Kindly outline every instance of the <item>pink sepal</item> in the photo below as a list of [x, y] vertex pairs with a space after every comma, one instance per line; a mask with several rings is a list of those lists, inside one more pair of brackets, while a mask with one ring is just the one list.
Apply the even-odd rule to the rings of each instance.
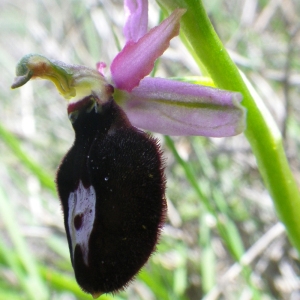
[[164, 51], [168, 48], [170, 40], [179, 33], [179, 26], [180, 17], [185, 13], [185, 9], [176, 9], [173, 13], [158, 26], [154, 28], [136, 42], [128, 41], [122, 51], [116, 56], [111, 65], [111, 74], [116, 87], [122, 90], [130, 91], [139, 84], [140, 80], [150, 73], [154, 66], [155, 60], [162, 55]]
[[126, 16], [126, 22], [123, 29], [123, 32], [126, 39], [126, 42], [131, 41], [137, 42], [139, 39], [147, 33], [148, 19], [148, 0], [124, 0], [124, 4]]
[[123, 93], [123, 98], [120, 103], [129, 118], [130, 122], [135, 126], [143, 129], [168, 135], [181, 136], [200, 135], [214, 137], [224, 137], [237, 135], [245, 129], [245, 109], [239, 104], [242, 99], [242, 94], [193, 84], [160, 78], [146, 78], [141, 81], [139, 86], [133, 89], [131, 93]]

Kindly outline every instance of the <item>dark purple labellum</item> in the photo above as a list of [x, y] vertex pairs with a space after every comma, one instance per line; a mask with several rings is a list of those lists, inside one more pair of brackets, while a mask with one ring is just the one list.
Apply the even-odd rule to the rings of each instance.
[[124, 288], [133, 278], [146, 262], [155, 248], [166, 213], [165, 188], [165, 179], [160, 147], [157, 140], [132, 126], [123, 111], [112, 99], [101, 105], [94, 96], [90, 96], [70, 106], [68, 112], [74, 128], [76, 136], [74, 144], [62, 161], [57, 174], [57, 187], [63, 208], [65, 225], [69, 246], [71, 259], [78, 284], [86, 291], [96, 296], [102, 293], [114, 292]]

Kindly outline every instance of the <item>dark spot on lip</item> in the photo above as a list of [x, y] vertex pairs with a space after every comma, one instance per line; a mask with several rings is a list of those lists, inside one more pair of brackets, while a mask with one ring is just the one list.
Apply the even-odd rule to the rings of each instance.
[[74, 225], [76, 230], [79, 230], [81, 228], [83, 220], [83, 215], [81, 214], [77, 215], [76, 215], [74, 219]]

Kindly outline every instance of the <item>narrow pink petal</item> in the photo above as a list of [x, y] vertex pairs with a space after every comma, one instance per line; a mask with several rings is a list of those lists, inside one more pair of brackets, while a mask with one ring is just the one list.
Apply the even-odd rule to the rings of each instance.
[[185, 13], [185, 9], [176, 9], [173, 13], [158, 26], [154, 28], [136, 42], [129, 41], [118, 55], [116, 56], [111, 65], [111, 72], [113, 80], [117, 88], [131, 92], [130, 91], [139, 84], [140, 80], [150, 73], [154, 66], [154, 63], [157, 58], [162, 55], [164, 51], [168, 48], [170, 40], [179, 33], [179, 26], [180, 17]]
[[103, 76], [104, 76], [104, 70], [106, 67], [106, 63], [102, 62], [98, 62], [96, 65], [96, 67], [99, 73]]
[[245, 128], [245, 110], [239, 103], [242, 98], [241, 94], [193, 84], [158, 78], [146, 78], [141, 81], [139, 86], [133, 89], [131, 93], [127, 93], [120, 103], [133, 125], [143, 129], [164, 134], [179, 136], [185, 135], [188, 136], [197, 135], [215, 137], [223, 137], [236, 135], [242, 132]]
[[126, 22], [124, 26], [123, 32], [126, 39], [126, 41], [132, 41], [136, 42], [143, 36], [147, 33], [148, 19], [148, 0], [124, 0], [124, 4], [126, 15]]

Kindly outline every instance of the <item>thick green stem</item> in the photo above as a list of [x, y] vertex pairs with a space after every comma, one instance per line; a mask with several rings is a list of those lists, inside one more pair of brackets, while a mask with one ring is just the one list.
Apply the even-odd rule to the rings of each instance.
[[283, 147], [281, 135], [274, 121], [255, 92], [251, 90], [235, 65], [215, 32], [211, 23], [207, 15], [202, 2], [198, 0], [157, 0], [161, 5], [169, 11], [171, 11], [178, 7], [187, 8], [187, 11], [182, 18], [181, 27], [182, 32], [185, 36], [194, 52], [200, 58], [216, 85], [220, 88], [235, 91], [240, 91], [243, 95], [243, 100], [242, 104], [247, 108], [247, 127], [245, 134], [251, 146], [257, 161], [258, 166], [266, 186], [273, 200], [278, 215], [285, 226], [290, 239], [300, 254], [300, 220], [299, 216], [300, 210], [300, 197], [299, 190], [289, 166]]

